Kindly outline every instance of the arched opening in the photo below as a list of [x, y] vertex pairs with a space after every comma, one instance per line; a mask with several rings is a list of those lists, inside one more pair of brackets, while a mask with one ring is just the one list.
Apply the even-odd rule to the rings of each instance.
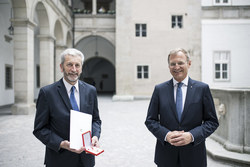
[[114, 93], [115, 91], [115, 67], [107, 60], [103, 58], [97, 57], [89, 59], [84, 63], [82, 73], [80, 79], [96, 87], [98, 93]]
[[100, 36], [88, 36], [79, 41], [76, 46], [77, 49], [83, 52], [85, 59], [85, 61], [83, 67], [83, 71], [80, 79], [85, 81], [90, 84], [94, 85], [99, 93], [113, 93], [116, 91], [115, 80], [115, 48], [113, 44], [111, 42], [104, 38]]
[[62, 26], [59, 20], [57, 20], [55, 26], [54, 30], [54, 34], [56, 38], [56, 45], [63, 45], [63, 33]]
[[95, 35], [91, 35], [93, 36], [88, 36], [82, 39], [76, 44], [75, 48], [83, 52], [85, 59], [86, 60], [90, 58], [97, 57], [101, 57], [106, 59], [112, 63], [114, 66], [115, 64], [115, 48], [113, 44], [110, 41], [103, 37]]
[[39, 51], [40, 53], [40, 48], [39, 44], [40, 44], [38, 36], [39, 34], [40, 28], [39, 30], [39, 20], [37, 14], [37, 12], [35, 12], [33, 20], [34, 20], [34, 21], [38, 26], [34, 27], [34, 97], [35, 101], [37, 99], [40, 87], [40, 58]]
[[72, 37], [70, 33], [70, 31], [68, 31], [66, 39], [66, 43], [67, 47], [71, 48], [72, 46]]
[[41, 63], [44, 64], [41, 61], [41, 35], [45, 35], [49, 33], [49, 26], [48, 15], [44, 5], [42, 2], [38, 2], [36, 5], [33, 21], [38, 25], [34, 28], [34, 99], [36, 100], [38, 96], [39, 90], [42, 85], [41, 84], [41, 72], [42, 70]]
[[61, 58], [60, 57], [61, 52], [65, 49], [65, 46], [63, 41], [64, 37], [63, 36], [63, 31], [61, 22], [58, 19], [55, 24], [54, 31], [54, 35], [56, 39], [54, 42], [54, 81], [57, 81], [62, 78], [62, 74], [59, 67], [61, 62]]
[[40, 35], [48, 35], [49, 33], [49, 23], [47, 11], [45, 7], [42, 2], [39, 2], [36, 6], [36, 11], [38, 19], [38, 25], [40, 29], [39, 31]]

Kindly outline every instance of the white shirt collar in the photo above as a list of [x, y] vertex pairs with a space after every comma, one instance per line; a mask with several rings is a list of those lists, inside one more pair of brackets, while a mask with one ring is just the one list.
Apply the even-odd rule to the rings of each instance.
[[72, 85], [67, 82], [64, 78], [63, 76], [63, 82], [66, 88], [67, 92], [67, 93], [71, 93], [70, 90], [71, 92], [71, 87], [74, 86], [75, 86], [77, 92], [79, 92], [79, 88], [78, 79], [75, 85]]
[[[186, 77], [182, 82], [186, 87], [188, 84], [189, 77], [187, 75]], [[176, 81], [173, 77], [173, 86], [176, 86], [178, 82], [179, 81]]]

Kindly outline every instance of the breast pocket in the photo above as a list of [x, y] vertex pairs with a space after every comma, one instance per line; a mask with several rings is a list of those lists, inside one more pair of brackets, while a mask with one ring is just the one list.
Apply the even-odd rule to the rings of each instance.
[[89, 114], [91, 114], [92, 116], [93, 112], [93, 100], [90, 99], [92, 98], [85, 98], [85, 100], [84, 100], [82, 105], [81, 103], [81, 110], [80, 108], [81, 112], [83, 112]]
[[190, 119], [188, 119], [190, 122], [190, 124], [195, 125], [200, 125], [202, 121], [203, 117], [203, 106], [201, 102], [196, 102], [198, 103], [192, 103], [189, 105], [187, 113], [186, 113], [187, 115], [186, 116]]

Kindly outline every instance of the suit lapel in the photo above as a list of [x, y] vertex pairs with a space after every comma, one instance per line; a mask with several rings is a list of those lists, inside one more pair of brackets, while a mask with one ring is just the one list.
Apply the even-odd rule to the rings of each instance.
[[192, 79], [190, 78], [189, 78], [187, 90], [185, 102], [183, 112], [181, 118], [181, 122], [187, 113], [188, 109], [188, 108], [191, 103], [192, 99], [192, 97], [194, 97], [195, 88], [193, 88], [194, 83]]
[[176, 109], [176, 106], [174, 98], [174, 92], [173, 79], [171, 79], [167, 84], [169, 95], [168, 93], [169, 98], [166, 99], [169, 99], [169, 103], [170, 109], [173, 113], [174, 114], [177, 121], [178, 121], [178, 117]]
[[85, 107], [84, 103], [86, 100], [86, 96], [85, 98], [86, 94], [87, 93], [84, 93], [85, 86], [80, 80], [78, 81], [79, 85], [79, 89], [80, 103], [79, 101], [80, 105], [80, 112], [84, 112], [84, 107]]
[[66, 90], [65, 86], [62, 79], [59, 81], [58, 80], [58, 84], [57, 89], [60, 95], [63, 100], [63, 101], [68, 109], [69, 112], [71, 108], [71, 106], [70, 102], [67, 91]]

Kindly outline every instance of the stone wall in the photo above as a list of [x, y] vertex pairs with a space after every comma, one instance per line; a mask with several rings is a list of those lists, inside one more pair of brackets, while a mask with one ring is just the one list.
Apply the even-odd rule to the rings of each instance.
[[212, 89], [211, 91], [214, 99], [216, 110], [220, 125], [216, 131], [211, 137], [215, 140], [222, 144], [227, 150], [232, 151], [243, 153], [250, 153], [250, 89]]

